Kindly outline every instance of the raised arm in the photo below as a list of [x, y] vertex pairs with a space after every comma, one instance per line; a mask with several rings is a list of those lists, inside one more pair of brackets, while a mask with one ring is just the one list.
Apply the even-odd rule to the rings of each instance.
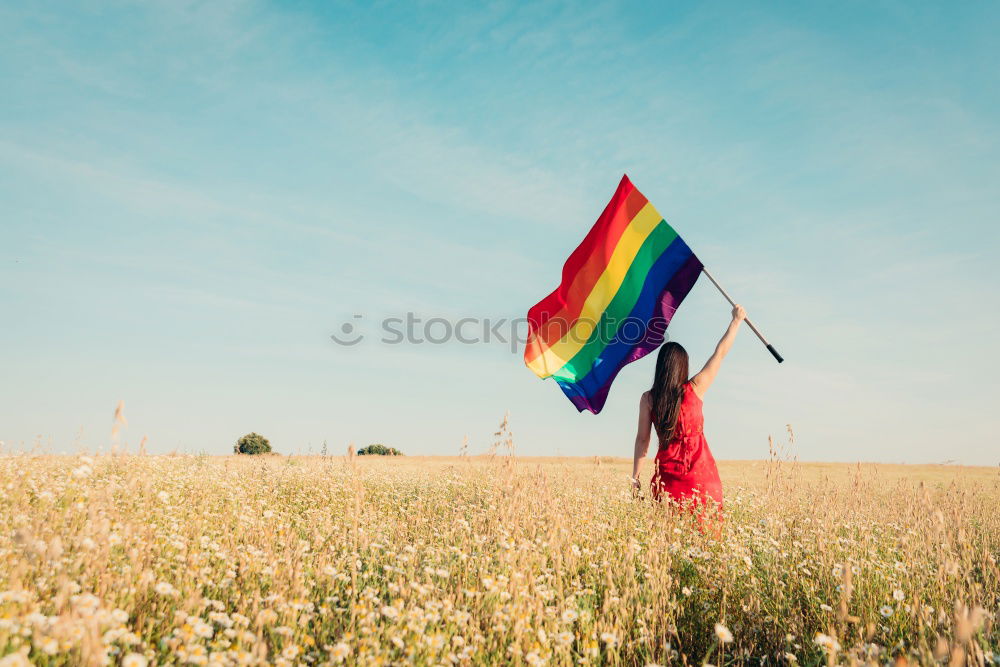
[[732, 319], [725, 333], [717, 345], [714, 352], [702, 369], [690, 380], [697, 397], [702, 398], [716, 377], [722, 361], [728, 353], [735, 339], [741, 323], [747, 314], [741, 305], [736, 304], [732, 310]]
[[648, 453], [652, 423], [650, 403], [647, 391], [640, 398], [638, 428], [634, 448], [634, 458], [632, 476], [632, 482], [634, 490], [638, 490], [641, 486], [639, 479], [639, 474], [642, 462]]

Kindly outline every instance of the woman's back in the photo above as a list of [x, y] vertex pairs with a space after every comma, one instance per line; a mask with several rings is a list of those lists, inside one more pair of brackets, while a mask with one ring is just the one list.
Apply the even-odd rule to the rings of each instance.
[[639, 475], [640, 466], [648, 451], [654, 424], [659, 443], [654, 474], [651, 483], [653, 497], [658, 500], [666, 494], [670, 499], [683, 503], [690, 501], [704, 503], [710, 498], [721, 507], [722, 501], [722, 488], [716, 464], [705, 437], [702, 398], [713, 382], [723, 359], [731, 347], [746, 313], [740, 305], [733, 305], [731, 322], [712, 355], [701, 370], [693, 376], [689, 376], [688, 357], [684, 347], [673, 341], [664, 344], [658, 352], [652, 387], [640, 398], [638, 428], [635, 441], [632, 480], [633, 488], [637, 491], [641, 486]]
[[689, 381], [684, 386], [677, 422], [670, 440], [665, 442], [661, 439], [655, 461], [656, 468], [651, 484], [653, 497], [658, 500], [666, 493], [675, 500], [682, 503], [688, 499], [704, 502], [709, 497], [721, 506], [722, 500], [722, 488], [715, 461], [704, 435], [703, 404]]

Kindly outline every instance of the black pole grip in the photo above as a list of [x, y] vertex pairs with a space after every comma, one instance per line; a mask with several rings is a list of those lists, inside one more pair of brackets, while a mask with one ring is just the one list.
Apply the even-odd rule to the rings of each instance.
[[783, 363], [783, 358], [771, 344], [767, 344], [767, 348], [777, 361], [779, 363]]

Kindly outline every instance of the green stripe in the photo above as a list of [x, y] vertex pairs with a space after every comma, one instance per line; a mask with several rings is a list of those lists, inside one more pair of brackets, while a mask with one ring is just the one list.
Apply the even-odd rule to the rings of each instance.
[[629, 268], [620, 287], [604, 312], [587, 343], [551, 377], [558, 379], [575, 382], [589, 372], [594, 362], [607, 344], [612, 340], [618, 329], [632, 311], [640, 295], [651, 268], [656, 261], [678, 236], [669, 224], [662, 220], [646, 238]]

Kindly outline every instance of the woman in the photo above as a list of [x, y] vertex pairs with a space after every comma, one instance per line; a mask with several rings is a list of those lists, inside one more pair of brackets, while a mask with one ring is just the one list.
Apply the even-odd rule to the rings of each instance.
[[662, 346], [658, 355], [652, 388], [640, 398], [638, 431], [635, 442], [632, 482], [636, 490], [640, 489], [639, 474], [642, 461], [648, 452], [651, 428], [655, 428], [659, 444], [655, 460], [656, 469], [651, 480], [651, 491], [654, 499], [659, 500], [664, 496], [681, 504], [693, 507], [703, 505], [711, 500], [722, 510], [722, 488], [716, 464], [703, 433], [702, 399], [714, 379], [724, 358], [730, 350], [745, 314], [744, 308], [736, 304], [732, 311], [732, 320], [711, 357], [700, 372], [688, 380], [688, 354], [679, 343], [669, 342]]

